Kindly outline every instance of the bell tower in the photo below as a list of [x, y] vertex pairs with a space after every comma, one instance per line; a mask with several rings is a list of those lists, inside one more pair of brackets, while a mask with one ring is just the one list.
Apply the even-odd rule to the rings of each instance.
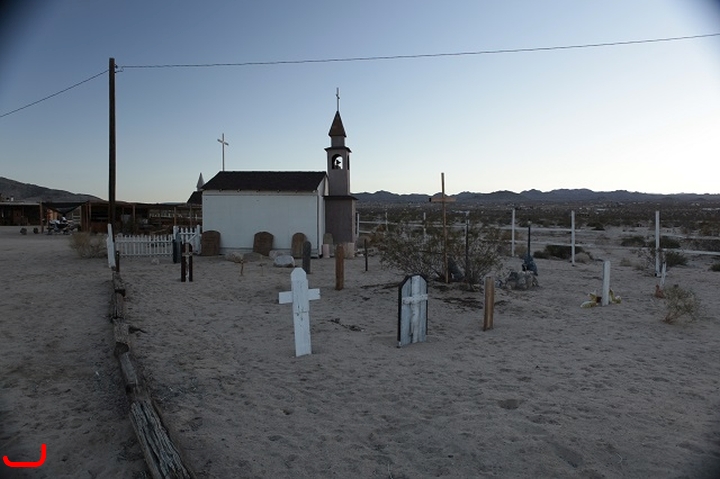
[[350, 155], [351, 151], [345, 144], [346, 134], [339, 111], [339, 91], [337, 94], [338, 106], [328, 134], [331, 140], [331, 145], [325, 149], [327, 158], [328, 194], [325, 198], [325, 218], [326, 232], [332, 234], [334, 243], [354, 243], [356, 236], [354, 229], [355, 207], [356, 198], [350, 195]]
[[329, 181], [329, 195], [350, 195], [350, 155], [351, 151], [345, 144], [346, 135], [339, 111], [337, 110], [328, 134], [331, 139], [331, 147], [325, 148], [327, 155], [327, 173]]

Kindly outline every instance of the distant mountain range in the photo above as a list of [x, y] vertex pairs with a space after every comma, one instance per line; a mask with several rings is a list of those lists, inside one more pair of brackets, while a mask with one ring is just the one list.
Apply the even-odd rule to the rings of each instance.
[[[671, 200], [683, 202], [720, 202], [720, 194], [674, 194], [670, 195], [652, 194], [622, 190], [607, 192], [598, 192], [587, 189], [558, 189], [546, 192], [533, 189], [517, 193], [505, 190], [486, 193], [463, 192], [456, 195], [445, 195], [456, 203], [473, 204], [511, 204], [552, 203], [621, 203], [666, 201]], [[45, 202], [69, 202], [101, 199], [91, 195], [71, 193], [67, 191], [52, 189], [32, 184], [23, 183], [0, 177], [0, 197], [6, 201], [12, 198], [16, 201]], [[431, 197], [440, 197], [440, 192], [433, 195], [421, 194], [398, 194], [382, 190], [374, 193], [363, 192], [352, 194], [363, 204], [393, 204], [428, 203]]]
[[101, 200], [93, 195], [71, 193], [67, 191], [52, 189], [32, 184], [24, 183], [12, 180], [4, 177], [0, 177], [0, 199], [6, 201], [12, 200], [16, 201], [33, 202], [74, 202], [92, 200]]
[[[672, 200], [683, 202], [720, 202], [720, 194], [673, 194], [669, 195], [634, 192], [619, 190], [608, 192], [598, 192], [587, 189], [558, 189], [546, 192], [533, 189], [517, 193], [505, 190], [488, 193], [463, 192], [456, 195], [445, 195], [456, 203], [473, 204], [514, 204], [545, 203], [616, 203], [651, 202]], [[414, 203], [428, 203], [432, 197], [439, 198], [442, 193], [437, 193], [433, 195], [417, 194], [397, 194], [386, 191], [380, 191], [373, 193], [356, 193], [352, 194], [362, 203], [380, 203], [391, 204]]]

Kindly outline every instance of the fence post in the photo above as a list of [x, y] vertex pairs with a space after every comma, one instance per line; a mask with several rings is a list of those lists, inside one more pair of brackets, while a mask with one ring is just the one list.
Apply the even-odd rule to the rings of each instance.
[[575, 266], [575, 212], [573, 209], [571, 212], [571, 261], [573, 266]]
[[515, 208], [512, 209], [511, 230], [511, 257], [515, 258]]

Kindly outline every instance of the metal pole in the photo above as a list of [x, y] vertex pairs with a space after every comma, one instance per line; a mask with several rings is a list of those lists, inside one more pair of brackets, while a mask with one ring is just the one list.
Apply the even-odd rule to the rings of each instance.
[[449, 283], [448, 259], [447, 250], [447, 243], [448, 239], [447, 234], [446, 209], [445, 200], [445, 190], [444, 173], [441, 173], [442, 203], [443, 234], [443, 256], [444, 260], [445, 280], [445, 284]]

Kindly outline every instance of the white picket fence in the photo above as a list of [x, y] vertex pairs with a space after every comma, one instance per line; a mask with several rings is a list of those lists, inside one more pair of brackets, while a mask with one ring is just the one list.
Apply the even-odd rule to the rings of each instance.
[[173, 250], [173, 238], [177, 238], [180, 244], [189, 243], [193, 246], [193, 250], [197, 255], [201, 250], [201, 228], [199, 225], [193, 228], [173, 227], [173, 234], [163, 235], [117, 235], [115, 239], [115, 247], [120, 253], [121, 257], [141, 257], [172, 256]]

